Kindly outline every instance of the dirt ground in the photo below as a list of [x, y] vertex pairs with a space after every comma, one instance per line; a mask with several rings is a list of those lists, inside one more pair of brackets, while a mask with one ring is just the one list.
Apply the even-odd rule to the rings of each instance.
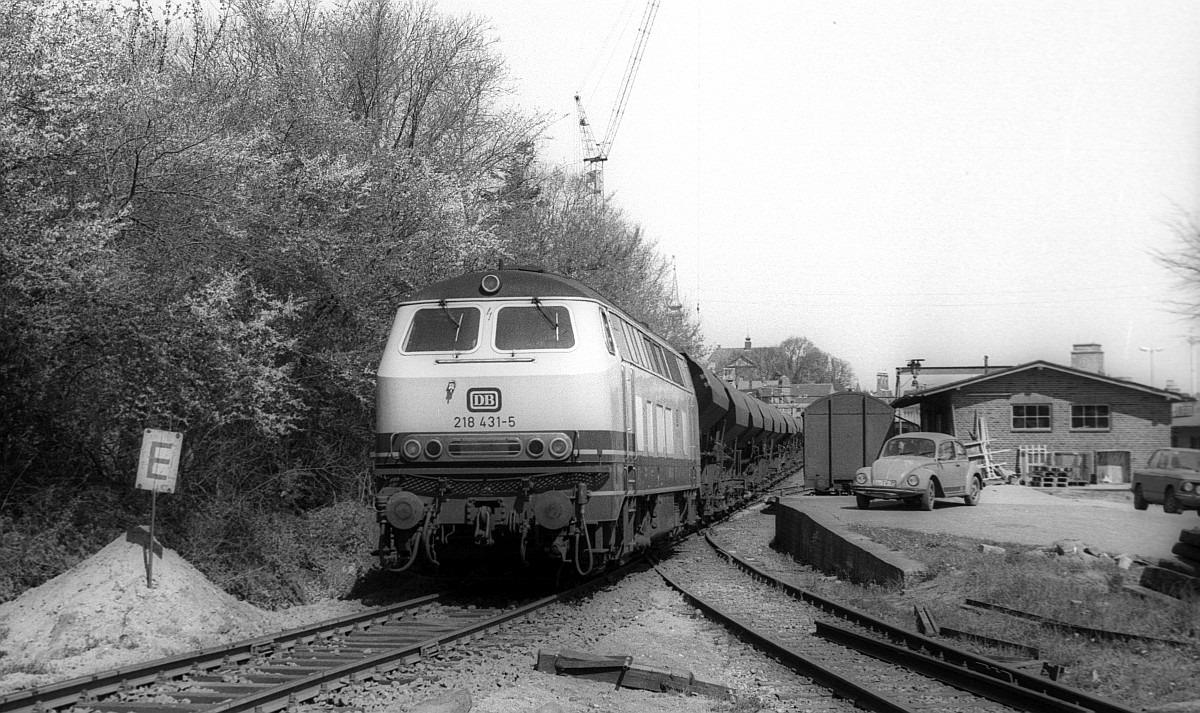
[[[612, 689], [611, 685], [535, 672], [538, 647], [635, 656], [639, 663], [690, 671], [699, 679], [747, 691], [762, 688], [761, 657], [696, 614], [677, 594], [664, 590], [657, 575], [648, 571], [591, 596], [584, 606], [560, 605], [544, 617], [542, 640], [535, 645], [502, 652], [456, 651], [449, 661], [421, 661], [414, 667], [419, 679], [403, 685], [378, 688], [342, 703], [358, 710], [421, 710], [422, 702], [464, 711], [463, 696], [473, 713], [579, 713], [599, 709], [621, 713], [691, 713], [729, 709], [729, 703], [708, 698]], [[201, 648], [239, 640], [365, 610], [357, 601], [335, 601], [278, 612], [260, 610], [223, 592], [172, 550], [159, 548], [153, 562], [154, 588], [147, 586], [145, 534], [136, 532], [118, 539], [70, 571], [0, 606], [0, 695]]]
[[147, 556], [145, 531], [133, 530], [63, 574], [0, 606], [0, 694], [65, 680], [95, 672], [252, 637], [366, 609], [356, 602], [331, 601], [280, 612], [263, 611], [224, 592], [171, 549], [158, 548], [152, 565], [154, 588], [147, 586]]

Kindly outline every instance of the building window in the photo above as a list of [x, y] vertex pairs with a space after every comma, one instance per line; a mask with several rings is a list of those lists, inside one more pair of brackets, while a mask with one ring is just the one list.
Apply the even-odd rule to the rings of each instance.
[[1071, 415], [1071, 428], [1082, 430], [1110, 430], [1110, 414], [1108, 405], [1097, 405], [1073, 404]]
[[1051, 428], [1051, 403], [1035, 403], [1031, 404], [1012, 404], [1012, 427], [1014, 431], [1044, 430], [1048, 432]]

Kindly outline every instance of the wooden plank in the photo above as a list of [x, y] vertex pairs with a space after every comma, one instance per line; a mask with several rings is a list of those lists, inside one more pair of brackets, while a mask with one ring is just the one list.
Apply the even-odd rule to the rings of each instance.
[[620, 655], [600, 655], [569, 650], [549, 651], [539, 650], [536, 671], [588, 679], [612, 684], [617, 688], [627, 688], [660, 692], [670, 691], [688, 694], [698, 694], [731, 701], [734, 694], [733, 690], [725, 686], [697, 680], [690, 671], [673, 669], [646, 663], [635, 663], [632, 656]]

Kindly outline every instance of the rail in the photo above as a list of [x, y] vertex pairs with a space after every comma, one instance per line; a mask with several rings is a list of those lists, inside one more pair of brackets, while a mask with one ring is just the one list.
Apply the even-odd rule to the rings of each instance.
[[[898, 628], [871, 615], [782, 581], [723, 548], [706, 531], [705, 540], [718, 554], [755, 578], [779, 588], [792, 597], [813, 605], [828, 613], [879, 634], [890, 641], [902, 644], [903, 648], [877, 640], [867, 641], [859, 637], [845, 637], [847, 642], [853, 639], [855, 643], [893, 658], [886, 659], [907, 667], [909, 661], [916, 665], [935, 667], [944, 671], [947, 677], [944, 682], [974, 692], [976, 688], [989, 690], [990, 694], [978, 693], [1021, 710], [1033, 711], [1054, 710], [1079, 710], [1097, 713], [1134, 713], [1133, 709], [1074, 688], [1059, 684], [991, 659], [936, 640], [922, 634]], [[828, 625], [818, 625], [819, 633], [832, 639], [846, 630]], [[992, 698], [996, 694], [1005, 698]]]

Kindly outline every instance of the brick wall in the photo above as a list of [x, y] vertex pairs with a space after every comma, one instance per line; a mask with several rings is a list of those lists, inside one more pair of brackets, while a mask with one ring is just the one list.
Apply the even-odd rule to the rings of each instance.
[[[1144, 466], [1153, 450], [1171, 445], [1171, 404], [1163, 398], [1140, 390], [1051, 369], [1032, 368], [1011, 375], [999, 377], [950, 392], [954, 435], [968, 439], [977, 412], [986, 417], [993, 451], [1007, 449], [996, 458], [1016, 468], [1018, 446], [1045, 445], [1051, 451], [1072, 451], [1085, 453], [1088, 476], [1094, 473], [1095, 452], [1105, 450], [1130, 451], [1132, 468]], [[1022, 403], [1050, 401], [1051, 405], [1051, 431], [1012, 431], [1012, 407], [1014, 394], [1031, 397]], [[1110, 429], [1106, 431], [1087, 431], [1071, 429], [1071, 407], [1073, 403], [1101, 404], [1110, 406]]]

